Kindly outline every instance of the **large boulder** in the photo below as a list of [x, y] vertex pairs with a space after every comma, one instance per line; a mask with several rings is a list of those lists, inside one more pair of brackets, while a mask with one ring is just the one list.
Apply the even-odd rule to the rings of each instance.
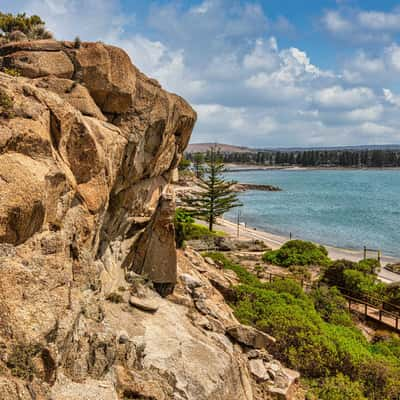
[[[124, 394], [113, 382], [117, 367], [128, 368], [121, 360], [135, 359], [122, 352], [129, 350], [117, 341], [119, 326], [104, 323], [106, 298], [120, 298], [108, 294], [130, 285], [125, 278], [133, 270], [132, 257], [136, 250], [145, 254], [141, 271], [144, 279], [152, 279], [155, 286], [172, 288], [176, 280], [176, 259], [172, 219], [175, 207], [163, 197], [173, 170], [179, 162], [196, 120], [196, 114], [188, 104], [178, 96], [167, 93], [157, 84], [134, 67], [124, 51], [98, 43], [84, 43], [76, 50], [71, 42], [46, 41], [18, 41], [0, 47], [0, 68], [15, 68], [21, 73], [19, 78], [0, 72], [0, 260], [0, 341], [3, 347], [0, 362], [0, 398], [15, 399], [78, 399], [83, 391], [91, 398], [123, 399]], [[149, 236], [151, 226], [155, 231]]]
[[18, 51], [4, 57], [2, 63], [4, 68], [15, 69], [25, 76], [31, 78], [35, 78], [52, 75], [62, 78], [72, 78], [74, 71], [74, 67], [68, 56], [62, 51], [55, 52], [41, 51], [29, 52], [31, 51]]
[[275, 343], [276, 339], [269, 335], [254, 328], [253, 327], [239, 324], [227, 327], [227, 334], [235, 340], [240, 343], [246, 346], [257, 349], [263, 349], [267, 348]]

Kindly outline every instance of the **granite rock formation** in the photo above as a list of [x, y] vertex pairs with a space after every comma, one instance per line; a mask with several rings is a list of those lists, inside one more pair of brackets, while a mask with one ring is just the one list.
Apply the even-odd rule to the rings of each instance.
[[[134, 66], [123, 50], [100, 43], [78, 43], [44, 40], [9, 43], [0, 47], [0, 71], [14, 71], [12, 75], [0, 72], [0, 400], [107, 400], [130, 399], [163, 400], [247, 400], [268, 398], [250, 373], [244, 349], [225, 334], [227, 327], [237, 323], [221, 294], [182, 255], [177, 267], [173, 225], [174, 203], [168, 184], [186, 146], [196, 120], [196, 113], [183, 99], [162, 89], [158, 82], [147, 77]], [[193, 291], [176, 277], [183, 273], [192, 274], [201, 283]], [[281, 386], [289, 390], [294, 379], [290, 379]], [[273, 381], [265, 376], [264, 384]], [[224, 277], [213, 277], [220, 282]]]

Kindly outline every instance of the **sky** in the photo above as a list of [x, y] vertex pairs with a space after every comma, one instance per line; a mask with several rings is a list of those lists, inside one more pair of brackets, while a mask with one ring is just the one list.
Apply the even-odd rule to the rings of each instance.
[[192, 136], [192, 143], [215, 142], [256, 147], [357, 145], [364, 144], [400, 144], [400, 1], [376, 0], [157, 0], [1, 0], [0, 12], [23, 12], [40, 15], [58, 39], [74, 39], [77, 35], [84, 41], [101, 41], [119, 46], [126, 50], [135, 64], [146, 74], [159, 80], [163, 87], [182, 96], [191, 103], [198, 114], [198, 120]]

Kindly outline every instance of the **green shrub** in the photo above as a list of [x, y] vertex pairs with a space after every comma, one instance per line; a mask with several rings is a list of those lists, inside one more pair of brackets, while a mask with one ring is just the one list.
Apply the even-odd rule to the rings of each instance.
[[366, 274], [373, 274], [373, 275], [377, 273], [381, 266], [379, 261], [376, 259], [365, 259], [358, 262], [358, 270], [365, 273]]
[[79, 49], [80, 48], [82, 43], [80, 37], [78, 36], [76, 36], [74, 40], [74, 47], [75, 49]]
[[113, 292], [106, 297], [106, 301], [107, 300], [114, 303], [122, 303], [123, 301], [123, 296], [117, 293]]
[[310, 242], [298, 240], [294, 240], [287, 242], [278, 250], [268, 252], [264, 254], [263, 259], [266, 262], [285, 267], [294, 266], [307, 266], [312, 265], [325, 266], [329, 265], [330, 261], [327, 251], [324, 247]]
[[337, 288], [333, 287], [322, 286], [311, 291], [310, 295], [313, 301], [315, 308], [324, 320], [324, 321], [343, 326], [352, 326], [353, 324], [348, 309], [346, 300], [342, 296], [340, 292]]
[[28, 380], [32, 380], [36, 372], [35, 365], [33, 360], [40, 352], [40, 346], [35, 344], [18, 344], [13, 347], [12, 352], [9, 357], [7, 361], [7, 366], [10, 370], [13, 375], [22, 379]]
[[306, 299], [306, 296], [300, 284], [296, 281], [292, 279], [277, 279], [272, 282], [265, 285], [266, 290], [272, 290], [278, 293], [286, 293], [290, 294], [296, 298]]
[[[400, 395], [400, 339], [390, 338], [373, 344], [369, 343], [352, 321], [345, 301], [337, 288], [322, 287], [314, 289], [309, 294], [305, 293], [297, 282], [291, 279], [277, 280], [270, 283], [264, 283], [240, 265], [234, 263], [222, 253], [216, 252], [203, 253], [225, 268], [235, 271], [242, 283], [234, 288], [233, 304], [234, 314], [242, 323], [251, 325], [275, 337], [277, 341], [268, 350], [289, 367], [299, 370], [304, 377], [312, 379], [312, 393], [317, 397], [308, 398], [333, 400], [340, 399], [367, 399], [374, 400], [381, 399], [396, 400]], [[360, 290], [368, 290], [370, 284], [374, 282], [376, 276], [357, 270], [358, 264], [345, 261], [336, 262], [336, 269], [347, 285], [353, 285]]]
[[206, 239], [213, 238], [219, 236], [223, 236], [224, 233], [212, 231], [211, 233], [207, 227], [199, 224], [194, 223], [194, 219], [189, 212], [183, 209], [179, 208], [176, 210], [174, 222], [175, 228], [175, 236], [176, 244], [177, 248], [182, 248], [185, 241], [189, 240]]
[[386, 285], [382, 284], [377, 278], [375, 272], [379, 265], [378, 260], [369, 259], [358, 262], [358, 263], [347, 260], [339, 260], [335, 261], [325, 269], [320, 280], [330, 286], [336, 286], [349, 292], [354, 296], [361, 297], [375, 297], [379, 300], [384, 300], [386, 288]]
[[9, 95], [4, 91], [0, 89], [0, 108], [4, 110], [8, 110], [12, 108], [13, 106], [13, 101]]
[[344, 287], [345, 285], [344, 275], [344, 271], [349, 269], [356, 270], [357, 268], [357, 263], [344, 259], [340, 259], [342, 260], [337, 260], [332, 262], [328, 267], [326, 267], [322, 274], [321, 281], [325, 283], [330, 286]]
[[209, 257], [215, 262], [220, 265], [225, 269], [228, 269], [234, 271], [238, 277], [241, 283], [244, 284], [251, 285], [255, 287], [264, 287], [264, 285], [255, 275], [251, 273], [246, 269], [239, 265], [234, 263], [226, 257], [223, 253], [219, 252], [206, 252], [202, 253], [203, 257]]
[[361, 298], [368, 296], [374, 297], [378, 300], [383, 299], [386, 288], [386, 285], [380, 282], [374, 275], [366, 274], [360, 271], [356, 270], [346, 270], [343, 275], [344, 279], [344, 288], [349, 291], [354, 295]]
[[2, 116], [6, 118], [11, 118], [14, 116], [13, 109], [14, 104], [13, 100], [5, 91], [0, 89], [0, 116]]
[[399, 311], [400, 305], [400, 282], [395, 282], [397, 283], [392, 283], [386, 286], [385, 291], [385, 296], [388, 302], [396, 306], [398, 306], [397, 311]]
[[363, 391], [363, 387], [360, 382], [351, 380], [349, 377], [339, 373], [338, 375], [333, 377], [329, 377], [320, 382], [319, 381], [317, 386], [310, 392], [318, 397], [309, 396], [309, 398], [313, 399], [328, 400], [366, 400]]
[[4, 73], [14, 77], [18, 77], [21, 76], [21, 72], [18, 70], [14, 68], [3, 68], [2, 71]]

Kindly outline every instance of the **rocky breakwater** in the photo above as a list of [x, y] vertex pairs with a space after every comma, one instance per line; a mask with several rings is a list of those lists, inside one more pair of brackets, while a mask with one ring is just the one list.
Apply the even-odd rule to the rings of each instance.
[[[258, 381], [271, 382], [271, 375], [266, 361], [252, 377], [243, 348], [226, 334], [227, 327], [237, 323], [222, 297], [193, 266], [182, 261], [177, 269], [173, 222], [174, 202], [168, 184], [186, 146], [197, 116], [181, 97], [165, 92], [156, 81], [146, 77], [132, 63], [123, 50], [100, 43], [76, 43], [45, 40], [9, 43], [0, 47], [0, 74], [0, 400], [116, 400], [120, 399], [173, 400], [245, 400], [269, 398], [258, 394]], [[177, 277], [185, 273], [191, 275], [194, 282]], [[286, 380], [280, 387], [290, 387]]]

